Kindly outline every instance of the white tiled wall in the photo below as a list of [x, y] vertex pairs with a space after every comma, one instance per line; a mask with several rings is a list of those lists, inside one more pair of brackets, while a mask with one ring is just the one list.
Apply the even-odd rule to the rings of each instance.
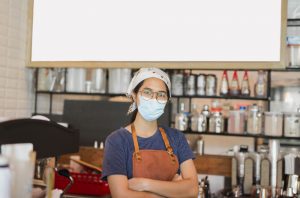
[[25, 67], [26, 49], [27, 14], [28, 4], [27, 0], [0, 0], [0, 119], [5, 118], [17, 118], [30, 116], [32, 109], [32, 85], [31, 71]]

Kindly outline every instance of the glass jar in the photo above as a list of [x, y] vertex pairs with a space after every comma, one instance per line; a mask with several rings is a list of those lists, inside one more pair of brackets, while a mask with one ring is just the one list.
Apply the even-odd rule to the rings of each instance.
[[285, 113], [284, 116], [284, 136], [289, 137], [300, 137], [300, 113]]
[[255, 104], [254, 104], [250, 106], [249, 107], [247, 119], [247, 133], [252, 134], [261, 134], [262, 132], [262, 113], [259, 107]]
[[245, 131], [244, 130], [245, 116], [243, 111], [237, 110], [232, 110], [234, 111], [229, 111], [228, 126], [228, 133], [232, 133], [241, 134]]
[[283, 113], [277, 112], [265, 112], [265, 124], [264, 129], [265, 135], [274, 136], [282, 136], [283, 132]]

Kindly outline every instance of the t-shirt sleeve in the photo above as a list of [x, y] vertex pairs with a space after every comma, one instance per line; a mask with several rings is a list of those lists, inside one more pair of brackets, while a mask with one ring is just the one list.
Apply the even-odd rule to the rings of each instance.
[[189, 159], [195, 159], [195, 157], [192, 150], [191, 149], [183, 133], [178, 131], [179, 135], [177, 136], [179, 136], [178, 141], [178, 158], [179, 164], [180, 164]]
[[126, 165], [126, 157], [124, 148], [122, 146], [122, 141], [121, 137], [114, 135], [108, 137], [105, 142], [104, 156], [103, 160], [102, 169], [102, 176], [101, 176], [103, 180], [107, 180], [107, 176], [118, 174], [127, 176]]

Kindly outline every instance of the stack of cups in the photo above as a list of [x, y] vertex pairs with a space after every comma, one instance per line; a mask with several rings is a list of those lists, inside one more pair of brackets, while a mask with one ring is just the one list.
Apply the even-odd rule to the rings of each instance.
[[0, 197], [7, 197], [7, 198], [11, 197], [10, 194], [10, 190], [11, 174], [9, 168], [8, 159], [3, 156], [0, 155]]
[[11, 189], [10, 193], [12, 198], [16, 198], [20, 197], [25, 198], [32, 198], [32, 183], [34, 172], [35, 156], [33, 150], [33, 145], [30, 143], [25, 143], [23, 144], [9, 144], [1, 146], [2, 155], [8, 159], [10, 167], [11, 176], [11, 181], [10, 185]]

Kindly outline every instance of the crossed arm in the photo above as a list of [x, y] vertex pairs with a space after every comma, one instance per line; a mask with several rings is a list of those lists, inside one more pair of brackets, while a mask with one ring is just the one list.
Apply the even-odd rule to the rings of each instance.
[[144, 178], [133, 178], [128, 180], [126, 176], [122, 175], [112, 175], [108, 177], [108, 181], [110, 188], [112, 197], [117, 198], [121, 197], [124, 198], [136, 198], [134, 197], [141, 198], [139, 197], [150, 198], [169, 197], [178, 198], [197, 197], [198, 191], [198, 184], [197, 173], [193, 162], [191, 159], [185, 161], [180, 165], [181, 173], [180, 177], [173, 178], [173, 181], [162, 181]]

